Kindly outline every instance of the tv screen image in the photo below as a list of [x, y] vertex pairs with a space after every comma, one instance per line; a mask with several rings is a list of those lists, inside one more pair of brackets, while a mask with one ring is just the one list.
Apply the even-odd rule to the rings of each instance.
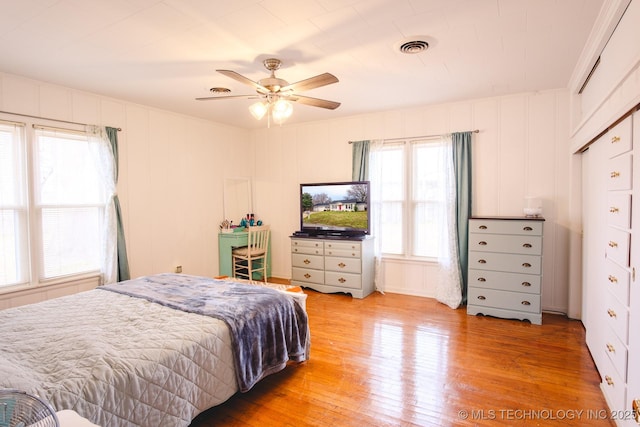
[[343, 237], [364, 236], [369, 234], [369, 200], [370, 186], [368, 181], [354, 181], [352, 182], [312, 183], [300, 184], [300, 216], [301, 232], [314, 236], [332, 236]]

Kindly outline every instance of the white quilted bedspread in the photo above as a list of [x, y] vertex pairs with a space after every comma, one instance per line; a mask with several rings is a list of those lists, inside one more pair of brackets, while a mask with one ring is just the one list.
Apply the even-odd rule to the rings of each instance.
[[[197, 414], [226, 400], [238, 390], [228, 328], [221, 320], [175, 310], [143, 300], [100, 290], [94, 290], [36, 304], [0, 311], [0, 387], [17, 388], [46, 398], [56, 410], [71, 409], [102, 427], [136, 426], [153, 427], [187, 426]], [[77, 325], [78, 318], [87, 320]]]

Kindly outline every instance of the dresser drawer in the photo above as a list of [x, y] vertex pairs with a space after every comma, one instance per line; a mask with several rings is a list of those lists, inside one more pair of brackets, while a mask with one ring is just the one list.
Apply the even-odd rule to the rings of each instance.
[[513, 253], [518, 254], [527, 254], [540, 255], [542, 252], [542, 236], [536, 236], [516, 235], [486, 234], [473, 233], [469, 235], [469, 250], [476, 251]]
[[607, 300], [603, 306], [607, 314], [607, 322], [616, 335], [626, 344], [628, 344], [629, 320], [629, 315], [627, 310], [611, 293], [607, 293]]
[[292, 253], [314, 254], [319, 255], [324, 255], [324, 245], [322, 241], [306, 240], [302, 239], [298, 240], [291, 240], [292, 249]]
[[607, 143], [609, 157], [612, 158], [629, 151], [632, 149], [632, 116], [629, 116], [613, 128], [609, 130], [603, 140]]
[[629, 267], [630, 242], [630, 233], [622, 230], [611, 227], [608, 227], [607, 232], [607, 242], [606, 253], [607, 257], [624, 267]]
[[349, 242], [345, 242], [327, 241], [324, 246], [325, 248], [325, 253], [327, 253], [331, 250], [332, 251], [347, 251], [352, 253], [355, 252], [360, 253], [360, 249], [361, 245], [359, 243]]
[[612, 331], [609, 331], [605, 339], [606, 343], [604, 349], [610, 359], [613, 366], [623, 381], [626, 381], [627, 375], [627, 362], [628, 352], [626, 347]]
[[308, 269], [296, 267], [292, 267], [292, 282], [298, 281], [319, 284], [324, 284], [324, 270], [318, 270]]
[[468, 303], [478, 306], [501, 308], [499, 309], [515, 310], [534, 313], [540, 313], [540, 296], [536, 295], [490, 289], [476, 288], [470, 287], [468, 290]]
[[361, 263], [359, 258], [348, 258], [332, 257], [326, 256], [325, 259], [325, 267], [324, 267], [326, 271], [332, 271], [354, 273], [361, 273]]
[[613, 226], [628, 229], [631, 225], [631, 195], [629, 194], [615, 192], [611, 192], [608, 194], [607, 219], [607, 224]]
[[340, 287], [345, 288], [357, 289], [361, 288], [361, 275], [359, 274], [339, 272], [329, 271], [325, 271], [325, 284], [327, 285]]
[[542, 235], [543, 221], [511, 220], [474, 219], [469, 219], [469, 233], [507, 234], [516, 235]]
[[624, 405], [626, 397], [626, 386], [625, 381], [619, 375], [613, 366], [613, 364], [608, 357], [602, 357], [602, 366], [598, 366], [602, 379], [602, 389], [605, 395], [610, 408], [624, 408]]
[[537, 275], [522, 274], [470, 269], [468, 275], [468, 281], [469, 287], [487, 288], [501, 290], [516, 292], [521, 292], [535, 294], [540, 294], [541, 288], [541, 277]]
[[344, 257], [354, 258], [358, 259], [361, 257], [360, 248], [352, 249], [341, 249], [329, 248], [325, 247], [325, 256]]
[[316, 269], [320, 270], [324, 269], [324, 257], [320, 255], [301, 254], [294, 253], [292, 256], [292, 267], [299, 267], [307, 269]]
[[611, 294], [621, 302], [625, 306], [629, 305], [630, 291], [630, 275], [629, 271], [607, 258], [605, 265], [607, 276], [608, 289]]
[[530, 255], [520, 255], [497, 253], [469, 251], [469, 269], [475, 269], [488, 270], [529, 274], [541, 274], [541, 257]]
[[620, 156], [609, 160], [608, 177], [609, 175], [607, 187], [610, 190], [630, 190], [632, 187], [632, 158], [631, 154], [624, 154]]

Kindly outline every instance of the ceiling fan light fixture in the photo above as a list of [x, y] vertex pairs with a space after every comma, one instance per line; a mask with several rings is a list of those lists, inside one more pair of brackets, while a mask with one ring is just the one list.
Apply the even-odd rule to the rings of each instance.
[[253, 117], [257, 119], [257, 120], [261, 120], [265, 115], [268, 111], [269, 108], [267, 103], [263, 101], [261, 101], [253, 104], [249, 106], [249, 110]]
[[291, 102], [282, 99], [278, 99], [272, 106], [272, 116], [275, 122], [279, 124], [283, 123], [285, 120], [291, 116], [293, 110], [293, 106]]
[[[282, 63], [278, 58], [268, 58], [263, 61], [265, 67], [270, 73], [269, 77], [256, 81], [250, 79], [232, 70], [218, 69], [216, 71], [239, 82], [252, 87], [259, 95], [240, 95], [197, 97], [197, 101], [242, 98], [253, 99], [257, 98], [261, 100], [249, 106], [249, 110], [254, 119], [261, 120], [266, 114], [268, 128], [271, 121], [280, 124], [284, 123], [292, 114], [293, 110], [292, 102], [298, 102], [311, 106], [333, 110], [340, 106], [339, 102], [297, 95], [298, 92], [325, 86], [340, 81], [333, 75], [327, 72], [290, 84], [286, 81], [275, 76], [275, 71], [281, 67]], [[216, 95], [229, 92], [229, 89], [222, 87], [214, 87], [209, 90]]]

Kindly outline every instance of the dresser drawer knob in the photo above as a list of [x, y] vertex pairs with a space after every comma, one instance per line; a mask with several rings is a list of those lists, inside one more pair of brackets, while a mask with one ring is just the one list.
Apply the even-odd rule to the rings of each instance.
[[341, 277], [337, 280], [341, 283], [345, 283], [346, 281], [347, 280]]
[[482, 295], [480, 295], [476, 298], [479, 300], [486, 300], [486, 297]]
[[487, 242], [485, 241], [480, 241], [478, 244], [482, 246], [486, 246], [487, 244]]
[[486, 264], [487, 262], [487, 261], [483, 259], [479, 259], [478, 262], [478, 263], [482, 264]]
[[613, 318], [617, 318], [617, 315], [614, 310], [610, 309], [609, 310], [608, 308], [607, 313], [609, 316], [609, 317]]
[[484, 225], [480, 225], [479, 228], [481, 230], [486, 230], [488, 227]]
[[479, 277], [477, 280], [477, 281], [482, 282], [486, 282], [486, 279], [483, 277]]
[[526, 268], [530, 268], [532, 265], [530, 263], [526, 263], [526, 262], [522, 264], [522, 267]]
[[620, 176], [620, 172], [616, 171], [614, 171], [610, 173], [610, 178], [616, 178]]
[[338, 267], [342, 268], [346, 267], [346, 264], [345, 264], [341, 262], [341, 263], [338, 264]]
[[312, 276], [308, 273], [305, 273], [304, 276], [307, 280], [308, 279]]
[[619, 208], [615, 207], [610, 207], [609, 212], [612, 213], [617, 213], [619, 212]]
[[607, 350], [610, 353], [615, 353], [615, 349], [613, 345], [609, 343], [606, 344]]
[[306, 259], [302, 262], [305, 264], [309, 264], [312, 262], [308, 259]]
[[531, 304], [530, 302], [525, 300], [526, 301], [522, 301], [521, 304], [525, 306], [530, 306]]
[[617, 242], [611, 241], [609, 241], [608, 246], [612, 248], [614, 248], [618, 247], [618, 246]]
[[610, 275], [608, 277], [609, 282], [612, 283], [616, 283], [618, 282], [617, 277]]
[[607, 375], [606, 377], [605, 375], [605, 379], [606, 383], [610, 386], [613, 386], [614, 384], [614, 383], [611, 377]]
[[533, 231], [533, 228], [529, 226], [525, 226], [524, 228], [523, 226], [523, 231]]
[[528, 243], [526, 243], [522, 245], [524, 248], [532, 248], [532, 245]]
[[619, 142], [621, 138], [618, 136], [613, 136], [611, 139], [611, 143], [615, 143]]
[[521, 285], [525, 287], [530, 287], [532, 286], [531, 283], [527, 282], [522, 282]]

